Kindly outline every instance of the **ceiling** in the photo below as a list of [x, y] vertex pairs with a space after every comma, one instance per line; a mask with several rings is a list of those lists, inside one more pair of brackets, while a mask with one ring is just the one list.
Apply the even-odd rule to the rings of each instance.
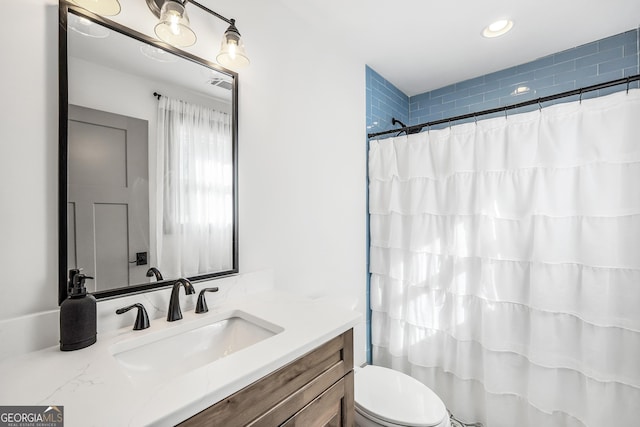
[[[634, 0], [469, 0], [447, 1], [413, 0], [322, 0], [279, 0], [297, 15], [300, 19], [339, 40], [341, 46], [362, 58], [364, 62], [405, 93], [410, 96], [531, 61], [541, 57], [636, 28], [640, 25], [640, 0]], [[482, 38], [482, 29], [493, 21], [508, 18], [514, 21], [514, 28], [504, 36], [493, 39]]]

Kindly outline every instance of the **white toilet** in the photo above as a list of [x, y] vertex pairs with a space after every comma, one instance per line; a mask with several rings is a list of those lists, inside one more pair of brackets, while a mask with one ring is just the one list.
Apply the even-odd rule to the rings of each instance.
[[441, 399], [429, 388], [417, 380], [401, 372], [378, 366], [368, 365], [362, 368], [356, 368], [354, 380], [355, 404], [355, 421], [357, 427], [451, 427], [447, 410]]

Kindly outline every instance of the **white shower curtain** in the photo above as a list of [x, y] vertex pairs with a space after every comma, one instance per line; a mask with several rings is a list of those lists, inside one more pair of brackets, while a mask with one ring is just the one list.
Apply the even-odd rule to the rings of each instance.
[[407, 372], [433, 389], [457, 418], [467, 422], [482, 421], [486, 427], [579, 427], [640, 426], [640, 90], [630, 90], [599, 98], [553, 106], [536, 111], [371, 142], [369, 156], [371, 292], [373, 363]]
[[231, 119], [228, 114], [209, 108], [162, 96], [158, 104], [158, 145], [156, 209], [156, 232], [158, 267], [165, 277], [188, 277], [201, 274], [232, 269], [233, 239], [233, 200], [232, 187], [233, 172]]

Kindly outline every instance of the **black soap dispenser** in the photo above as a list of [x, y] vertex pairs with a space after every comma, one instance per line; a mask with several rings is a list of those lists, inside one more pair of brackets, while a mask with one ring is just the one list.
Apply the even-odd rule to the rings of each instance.
[[93, 278], [80, 273], [80, 269], [71, 269], [69, 272], [69, 281], [70, 291], [67, 299], [63, 301], [60, 307], [60, 349], [63, 351], [69, 351], [81, 349], [90, 346], [96, 342], [97, 329], [97, 318], [96, 301], [94, 296], [86, 292], [85, 281]]

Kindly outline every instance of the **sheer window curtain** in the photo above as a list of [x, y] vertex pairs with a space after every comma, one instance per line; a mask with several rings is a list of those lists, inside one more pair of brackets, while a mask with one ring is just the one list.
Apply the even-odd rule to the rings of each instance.
[[217, 271], [230, 270], [232, 266], [233, 243], [232, 146], [231, 118], [228, 114], [209, 108], [162, 96], [158, 104], [158, 145], [156, 237], [159, 269], [165, 277], [185, 277]]
[[640, 91], [633, 90], [595, 99], [552, 106], [539, 111], [486, 120], [410, 135], [370, 142], [369, 156], [371, 295], [373, 362], [409, 373], [431, 387], [459, 419], [467, 422], [482, 421], [486, 427], [597, 427], [640, 424]]

